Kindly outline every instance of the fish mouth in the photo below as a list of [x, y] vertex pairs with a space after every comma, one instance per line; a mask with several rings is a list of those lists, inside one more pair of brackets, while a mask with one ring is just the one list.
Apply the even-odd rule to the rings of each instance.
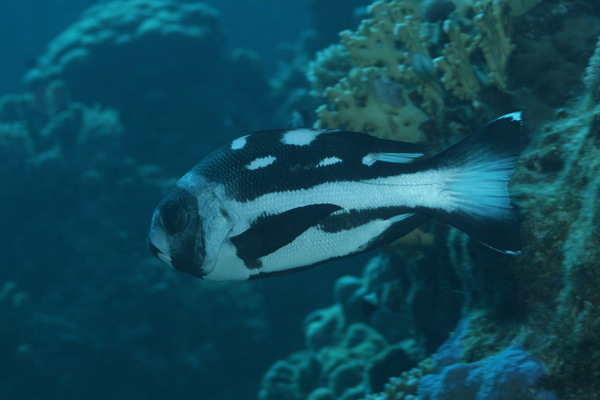
[[156, 257], [166, 264], [172, 266], [172, 263], [170, 257], [166, 254], [164, 253], [157, 247], [148, 239], [147, 241], [147, 245], [150, 252]]

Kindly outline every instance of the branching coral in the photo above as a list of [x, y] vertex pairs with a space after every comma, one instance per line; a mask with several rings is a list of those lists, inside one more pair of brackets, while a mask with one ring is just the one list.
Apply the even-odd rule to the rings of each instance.
[[[412, 141], [427, 141], [437, 143], [440, 137], [431, 137], [423, 133], [432, 130], [423, 125], [432, 120], [438, 128], [445, 128], [447, 111], [463, 105], [470, 107], [488, 90], [508, 91], [506, 70], [508, 59], [514, 47], [510, 39], [510, 3], [506, 0], [482, 0], [474, 3], [458, 1], [440, 6], [446, 11], [436, 14], [427, 9], [438, 7], [436, 2], [419, 3], [413, 0], [375, 1], [368, 10], [374, 16], [363, 21], [356, 32], [345, 31], [340, 34], [343, 47], [331, 48], [329, 52], [346, 51], [355, 65], [347, 76], [325, 90], [321, 88], [330, 83], [321, 82], [315, 72], [309, 74], [317, 93], [324, 94], [330, 103], [316, 110], [320, 118], [316, 125], [320, 127], [341, 128], [366, 131], [381, 137]], [[398, 86], [401, 101], [390, 105], [374, 88], [381, 80]], [[327, 66], [312, 69], [321, 73]], [[422, 12], [429, 16], [422, 19]], [[464, 124], [470, 124], [466, 116]], [[527, 7], [523, 4], [519, 11]]]
[[309, 72], [307, 77], [312, 86], [312, 94], [316, 96], [326, 97], [326, 88], [333, 86], [339, 81], [347, 75], [353, 66], [353, 62], [350, 58], [348, 52], [344, 46], [337, 44], [318, 52], [316, 56], [316, 60], [310, 63], [308, 67]]

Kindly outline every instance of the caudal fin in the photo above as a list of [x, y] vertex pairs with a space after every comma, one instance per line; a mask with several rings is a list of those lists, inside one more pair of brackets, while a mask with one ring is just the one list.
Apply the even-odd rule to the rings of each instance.
[[520, 111], [499, 117], [462, 141], [449, 148], [432, 159], [436, 168], [447, 176], [445, 191], [449, 198], [448, 207], [437, 211], [441, 218], [483, 244], [500, 252], [511, 254], [520, 254], [521, 248], [517, 213], [512, 206], [508, 190], [508, 183], [517, 163], [520, 151], [520, 142], [522, 121]]

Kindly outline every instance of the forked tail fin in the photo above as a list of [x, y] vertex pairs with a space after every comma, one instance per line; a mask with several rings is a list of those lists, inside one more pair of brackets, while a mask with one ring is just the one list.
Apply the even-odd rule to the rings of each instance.
[[522, 120], [520, 112], [515, 112], [501, 117], [489, 123], [479, 130], [431, 159], [435, 167], [447, 177], [445, 191], [449, 199], [449, 207], [435, 212], [445, 221], [466, 233], [476, 240], [493, 249], [508, 254], [520, 254], [521, 248], [517, 214], [511, 203], [508, 187], [508, 183], [519, 159]]

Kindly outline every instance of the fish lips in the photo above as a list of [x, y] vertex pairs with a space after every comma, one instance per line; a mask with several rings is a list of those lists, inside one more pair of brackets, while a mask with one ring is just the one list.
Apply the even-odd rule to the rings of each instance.
[[172, 268], [172, 263], [170, 257], [166, 254], [161, 251], [158, 247], [153, 244], [150, 238], [150, 236], [148, 236], [147, 241], [147, 246], [149, 250], [153, 255], [166, 264], [171, 266]]

